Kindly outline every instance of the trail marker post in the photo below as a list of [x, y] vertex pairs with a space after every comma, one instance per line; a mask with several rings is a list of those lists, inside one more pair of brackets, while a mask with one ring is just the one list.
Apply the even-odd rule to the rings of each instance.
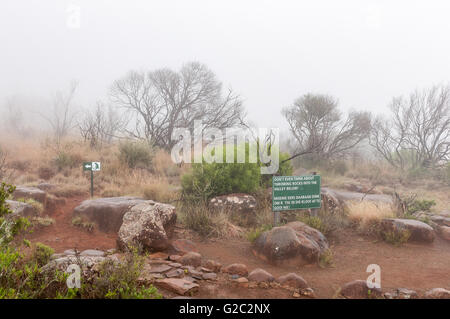
[[286, 210], [309, 209], [317, 209], [321, 207], [321, 196], [320, 192], [321, 186], [321, 179], [320, 175], [314, 175], [298, 176], [273, 176], [272, 183], [272, 210], [274, 213], [274, 225], [276, 226], [279, 222], [279, 212]]
[[92, 172], [96, 171], [100, 171], [101, 169], [101, 163], [99, 162], [84, 162], [83, 165], [83, 171], [90, 171], [91, 183], [90, 194], [91, 192], [91, 197], [93, 197], [94, 189], [94, 183], [93, 181], [94, 173]]

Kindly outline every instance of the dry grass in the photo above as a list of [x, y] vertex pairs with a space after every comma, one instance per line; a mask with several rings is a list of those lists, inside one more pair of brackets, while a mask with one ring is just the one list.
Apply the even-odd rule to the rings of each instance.
[[391, 218], [395, 217], [395, 213], [393, 209], [390, 204], [378, 202], [366, 201], [358, 202], [354, 201], [347, 204], [347, 215], [350, 221], [359, 233], [365, 235], [374, 236], [378, 236], [380, 233], [380, 223], [382, 219], [387, 218]]
[[390, 204], [380, 202], [364, 201], [352, 201], [347, 203], [348, 213], [348, 218], [353, 222], [363, 225], [372, 223], [380, 221], [385, 218], [392, 218], [396, 216]]

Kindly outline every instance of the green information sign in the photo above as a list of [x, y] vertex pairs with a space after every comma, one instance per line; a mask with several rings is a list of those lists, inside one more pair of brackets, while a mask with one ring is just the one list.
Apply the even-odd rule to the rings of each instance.
[[321, 197], [320, 193], [321, 187], [321, 180], [320, 175], [310, 175], [306, 176], [274, 176], [272, 183], [272, 209], [274, 212], [278, 211], [299, 209], [320, 208], [321, 206]]

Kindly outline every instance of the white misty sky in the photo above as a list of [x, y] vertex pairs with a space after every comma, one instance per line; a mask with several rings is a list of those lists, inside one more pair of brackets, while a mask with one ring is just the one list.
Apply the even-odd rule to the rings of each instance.
[[[382, 113], [393, 96], [406, 94], [415, 89], [448, 82], [450, 73], [450, 1], [360, 1], [297, 1], [175, 0], [156, 1], [43, 0], [35, 1], [12, 0], [0, 2], [0, 102], [13, 94], [48, 97], [57, 90], [67, 88], [71, 79], [79, 80], [78, 102], [85, 107], [106, 96], [110, 84], [131, 69], [178, 68], [185, 62], [196, 60], [207, 64], [224, 84], [242, 95], [250, 119], [260, 126], [286, 128], [286, 123], [280, 113], [281, 108], [292, 103], [295, 98], [307, 92], [332, 94], [340, 100], [343, 109], [364, 109]], [[69, 5], [79, 6], [81, 15], [80, 29], [72, 29], [67, 26]]]

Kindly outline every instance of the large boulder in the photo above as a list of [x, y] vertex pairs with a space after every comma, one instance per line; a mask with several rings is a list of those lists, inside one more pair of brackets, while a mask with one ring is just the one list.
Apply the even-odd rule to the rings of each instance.
[[417, 220], [409, 219], [396, 219], [390, 218], [388, 219], [382, 219], [381, 226], [384, 232], [389, 232], [400, 233], [405, 231], [409, 231], [411, 235], [409, 240], [414, 240], [416, 241], [430, 243], [434, 241], [435, 235], [433, 228], [427, 224], [423, 222]]
[[16, 186], [16, 188], [12, 195], [14, 199], [32, 199], [38, 202], [39, 202], [45, 206], [46, 202], [46, 196], [47, 196], [46, 192], [38, 188], [34, 187]]
[[8, 216], [15, 218], [13, 217], [30, 217], [37, 216], [38, 213], [35, 208], [31, 205], [27, 203], [9, 200], [6, 200], [6, 202], [12, 212], [13, 213]]
[[291, 222], [284, 226], [276, 227], [263, 233], [255, 240], [252, 251], [257, 256], [271, 263], [276, 264], [284, 263], [305, 264], [314, 263], [318, 261], [320, 256], [329, 248], [327, 240], [323, 234], [317, 230], [308, 226], [301, 222]]
[[166, 204], [159, 203], [152, 201], [146, 201], [130, 208], [123, 216], [123, 222], [119, 230], [117, 243], [119, 248], [123, 250], [127, 250], [133, 247], [139, 247], [147, 250], [156, 251], [164, 250], [170, 247], [170, 237], [177, 218], [174, 206]]
[[434, 299], [450, 299], [450, 291], [443, 288], [433, 288], [425, 293], [425, 298]]
[[381, 289], [377, 288], [368, 288], [366, 280], [356, 280], [351, 282], [347, 283], [341, 287], [340, 294], [342, 296], [349, 299], [366, 299], [377, 298], [381, 297]]
[[73, 212], [73, 216], [79, 216], [90, 221], [95, 223], [97, 225], [98, 229], [104, 232], [118, 232], [122, 224], [125, 213], [130, 210], [130, 208], [138, 204], [149, 202], [146, 200], [134, 197], [109, 197], [83, 201], [80, 205], [75, 208]]
[[442, 226], [438, 229], [440, 229], [440, 233], [443, 239], [444, 238], [446, 240], [450, 241], [450, 227], [446, 226]]
[[322, 187], [321, 192], [332, 195], [341, 202], [362, 200], [362, 199], [370, 201], [381, 202], [392, 204], [393, 202], [392, 196], [383, 194], [368, 194], [360, 192], [354, 192], [342, 190], [338, 190], [325, 187]]

